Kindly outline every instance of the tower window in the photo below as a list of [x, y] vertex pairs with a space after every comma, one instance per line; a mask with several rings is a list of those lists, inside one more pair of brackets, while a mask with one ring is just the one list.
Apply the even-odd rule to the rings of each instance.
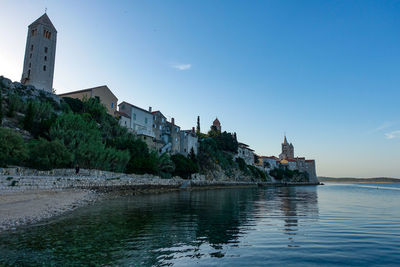
[[32, 58], [32, 53], [30, 53], [30, 58]]
[[31, 51], [33, 51], [33, 45], [31, 45]]
[[47, 61], [47, 56], [45, 56], [44, 59], [44, 61]]
[[31, 68], [31, 63], [29, 63], [29, 68]]
[[33, 29], [31, 32], [31, 35], [34, 36], [37, 34], [37, 29]]
[[46, 65], [43, 66], [43, 71], [46, 71]]
[[30, 77], [31, 70], [29, 68], [28, 73], [28, 80]]
[[46, 30], [43, 31], [43, 36], [48, 39], [52, 38], [51, 37], [51, 32], [50, 32]]
[[45, 47], [44, 50], [45, 53], [49, 52], [48, 51], [48, 47]]

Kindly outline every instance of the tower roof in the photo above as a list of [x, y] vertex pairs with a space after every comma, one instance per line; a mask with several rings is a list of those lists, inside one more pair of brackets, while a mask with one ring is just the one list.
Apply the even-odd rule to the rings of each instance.
[[30, 23], [29, 27], [37, 26], [36, 25], [40, 24], [45, 25], [51, 28], [56, 32], [57, 32], [56, 28], [54, 26], [46, 13], [43, 14], [43, 15], [36, 20], [31, 24]]
[[220, 126], [220, 122], [217, 117], [213, 122], [213, 125], [216, 126]]
[[284, 137], [283, 144], [288, 144], [287, 139], [285, 134]]

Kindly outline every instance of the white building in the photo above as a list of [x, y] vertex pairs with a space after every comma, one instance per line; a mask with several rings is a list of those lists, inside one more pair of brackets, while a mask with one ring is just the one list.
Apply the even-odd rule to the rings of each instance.
[[[138, 135], [143, 135], [154, 138], [155, 136], [153, 130], [153, 114], [146, 110], [131, 104], [124, 101], [118, 105], [120, 114], [121, 113], [127, 114], [123, 120], [123, 125], [126, 122], [130, 124], [128, 127], [130, 129]], [[130, 116], [130, 121], [129, 119]]]
[[273, 156], [261, 156], [259, 157], [260, 165], [265, 169], [263, 170], [269, 171], [278, 167], [279, 159], [277, 157]]
[[254, 165], [254, 150], [250, 149], [248, 145], [243, 143], [238, 143], [238, 154], [235, 156], [243, 159], [247, 165]]
[[28, 26], [28, 31], [27, 38], [21, 83], [27, 85], [32, 85], [39, 89], [49, 92], [53, 92], [53, 80], [56, 48], [57, 32], [55, 28], [46, 13], [41, 16], [41, 17]]

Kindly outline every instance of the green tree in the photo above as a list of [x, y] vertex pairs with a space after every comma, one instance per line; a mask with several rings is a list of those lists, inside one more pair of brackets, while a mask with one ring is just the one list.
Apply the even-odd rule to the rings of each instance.
[[31, 131], [33, 127], [35, 114], [35, 110], [34, 103], [31, 101], [29, 101], [28, 106], [26, 111], [25, 116], [23, 123], [24, 129], [28, 131]]
[[176, 154], [172, 156], [171, 157], [171, 161], [172, 160], [175, 166], [175, 171], [172, 173], [176, 176], [179, 176], [183, 178], [188, 179], [192, 176], [190, 175], [199, 171], [197, 164], [190, 159], [180, 154]]
[[196, 133], [198, 136], [201, 132], [200, 125], [200, 116], [198, 116], [197, 119]]
[[13, 130], [5, 128], [0, 128], [0, 166], [3, 167], [9, 165], [23, 165], [20, 163], [23, 163], [27, 157], [27, 150], [26, 146], [22, 137], [19, 133], [13, 131]]
[[2, 88], [0, 85], [0, 126], [2, 125], [3, 113], [3, 109], [2, 94]]
[[72, 155], [65, 146], [59, 140], [49, 141], [42, 139], [30, 141], [28, 145], [29, 149], [29, 156], [27, 162], [28, 166], [36, 169], [45, 170], [49, 170], [59, 168], [71, 167], [72, 163]]

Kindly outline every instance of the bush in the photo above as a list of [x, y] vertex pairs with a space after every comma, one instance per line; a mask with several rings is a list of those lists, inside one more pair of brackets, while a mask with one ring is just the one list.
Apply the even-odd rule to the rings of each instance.
[[23, 163], [27, 157], [27, 149], [24, 142], [22, 136], [18, 133], [6, 128], [0, 128], [0, 167], [4, 167], [8, 165], [23, 165], [20, 163]]
[[23, 104], [20, 98], [17, 94], [12, 94], [8, 96], [8, 109], [7, 116], [10, 117], [14, 117], [16, 111], [21, 111]]
[[174, 176], [179, 176], [183, 178], [188, 179], [190, 178], [191, 174], [195, 173], [199, 171], [198, 167], [196, 163], [190, 159], [180, 154], [176, 154], [172, 156], [171, 157], [171, 161], [172, 160], [175, 166], [175, 170], [173, 173]]
[[29, 101], [28, 106], [26, 111], [25, 116], [23, 123], [24, 129], [28, 131], [31, 131], [33, 126], [35, 113], [34, 104], [32, 101]]
[[28, 166], [36, 169], [45, 170], [49, 170], [57, 168], [61, 168], [70, 167], [72, 163], [72, 155], [64, 145], [59, 140], [49, 141], [42, 139], [37, 140], [33, 140], [28, 144], [29, 150], [29, 158], [27, 162]]
[[51, 140], [60, 140], [68, 149], [73, 155], [73, 162], [79, 164], [83, 168], [108, 170], [111, 171], [124, 171], [129, 159], [129, 152], [106, 147], [102, 140], [101, 133], [95, 121], [91, 120], [90, 115], [68, 113], [60, 115], [50, 129], [50, 136]]
[[81, 113], [83, 110], [83, 104], [81, 100], [73, 98], [67, 97], [62, 97], [63, 101], [67, 104], [72, 111], [76, 113]]
[[0, 125], [1, 127], [3, 116], [3, 110], [2, 95], [2, 89], [0, 86]]

